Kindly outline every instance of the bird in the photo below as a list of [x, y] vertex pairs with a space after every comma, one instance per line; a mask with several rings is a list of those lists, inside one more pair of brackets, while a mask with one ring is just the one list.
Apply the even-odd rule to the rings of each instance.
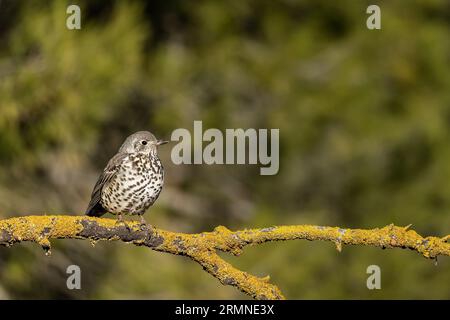
[[168, 143], [169, 141], [157, 140], [151, 132], [147, 131], [139, 131], [127, 137], [117, 152], [109, 161], [103, 171], [100, 175], [93, 189], [90, 201], [85, 214], [92, 217], [99, 217], [108, 212], [117, 215], [118, 218], [116, 223], [125, 223], [122, 215], [138, 215], [142, 225], [148, 225], [143, 216], [149, 207], [153, 205], [158, 198], [162, 190], [164, 182], [164, 169], [158, 156], [157, 149], [158, 146]]

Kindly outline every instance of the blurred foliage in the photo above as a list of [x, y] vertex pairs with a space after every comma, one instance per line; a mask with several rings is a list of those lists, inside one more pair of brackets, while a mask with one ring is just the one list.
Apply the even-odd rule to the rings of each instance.
[[[165, 191], [146, 219], [163, 228], [187, 232], [207, 231], [220, 224], [235, 228], [304, 223], [364, 228], [411, 224], [423, 235], [443, 235], [450, 233], [450, 74], [450, 5], [446, 0], [381, 1], [382, 30], [370, 31], [365, 26], [369, 1], [283, 0], [278, 1], [252, 0], [234, 2], [199, 1], [194, 5], [185, 1], [75, 1], [82, 9], [82, 30], [69, 31], [65, 27], [67, 3], [63, 1], [2, 0], [0, 10], [0, 218], [16, 215], [54, 213], [82, 214], [88, 202], [90, 191], [101, 169], [129, 133], [147, 128], [160, 137], [169, 138], [172, 130], [182, 127], [192, 130], [193, 120], [203, 120], [205, 128], [280, 128], [280, 170], [277, 176], [260, 176], [257, 166], [174, 166], [170, 160], [170, 146], [160, 150], [167, 174]], [[93, 249], [88, 242], [60, 241], [49, 259], [34, 245], [21, 245], [11, 249], [0, 248], [0, 298], [243, 298], [235, 289], [222, 286], [191, 261], [121, 244], [97, 244]], [[437, 266], [410, 251], [386, 251], [365, 247], [345, 247], [340, 255], [331, 244], [296, 241], [251, 247], [240, 257], [226, 257], [236, 266], [258, 275], [269, 274], [289, 298], [450, 298], [450, 262], [443, 257]], [[83, 290], [67, 291], [65, 267], [73, 263], [82, 266]], [[366, 290], [366, 267], [374, 263], [382, 268], [382, 290]]]

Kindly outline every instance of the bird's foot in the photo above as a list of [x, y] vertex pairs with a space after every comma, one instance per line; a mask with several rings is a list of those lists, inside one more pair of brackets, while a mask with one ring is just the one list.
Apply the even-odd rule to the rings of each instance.
[[140, 224], [141, 224], [140, 226], [141, 230], [148, 230], [149, 233], [153, 233], [153, 227], [148, 223], [146, 221], [142, 215], [140, 215]]
[[120, 214], [119, 214], [117, 219], [115, 223], [117, 225], [123, 225], [129, 230], [131, 230], [127, 224], [126, 223], [122, 215]]

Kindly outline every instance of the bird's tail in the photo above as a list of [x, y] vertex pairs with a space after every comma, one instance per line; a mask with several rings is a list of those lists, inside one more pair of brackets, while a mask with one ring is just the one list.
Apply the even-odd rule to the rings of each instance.
[[87, 209], [85, 214], [88, 216], [95, 217], [99, 217], [106, 213], [106, 210], [102, 207], [100, 203], [98, 203], [92, 207], [90, 207]]

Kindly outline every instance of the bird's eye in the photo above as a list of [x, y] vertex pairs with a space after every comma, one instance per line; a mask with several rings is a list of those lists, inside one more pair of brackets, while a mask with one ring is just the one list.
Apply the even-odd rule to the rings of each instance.
[[147, 145], [147, 141], [144, 140], [140, 143], [142, 143], [142, 145]]

